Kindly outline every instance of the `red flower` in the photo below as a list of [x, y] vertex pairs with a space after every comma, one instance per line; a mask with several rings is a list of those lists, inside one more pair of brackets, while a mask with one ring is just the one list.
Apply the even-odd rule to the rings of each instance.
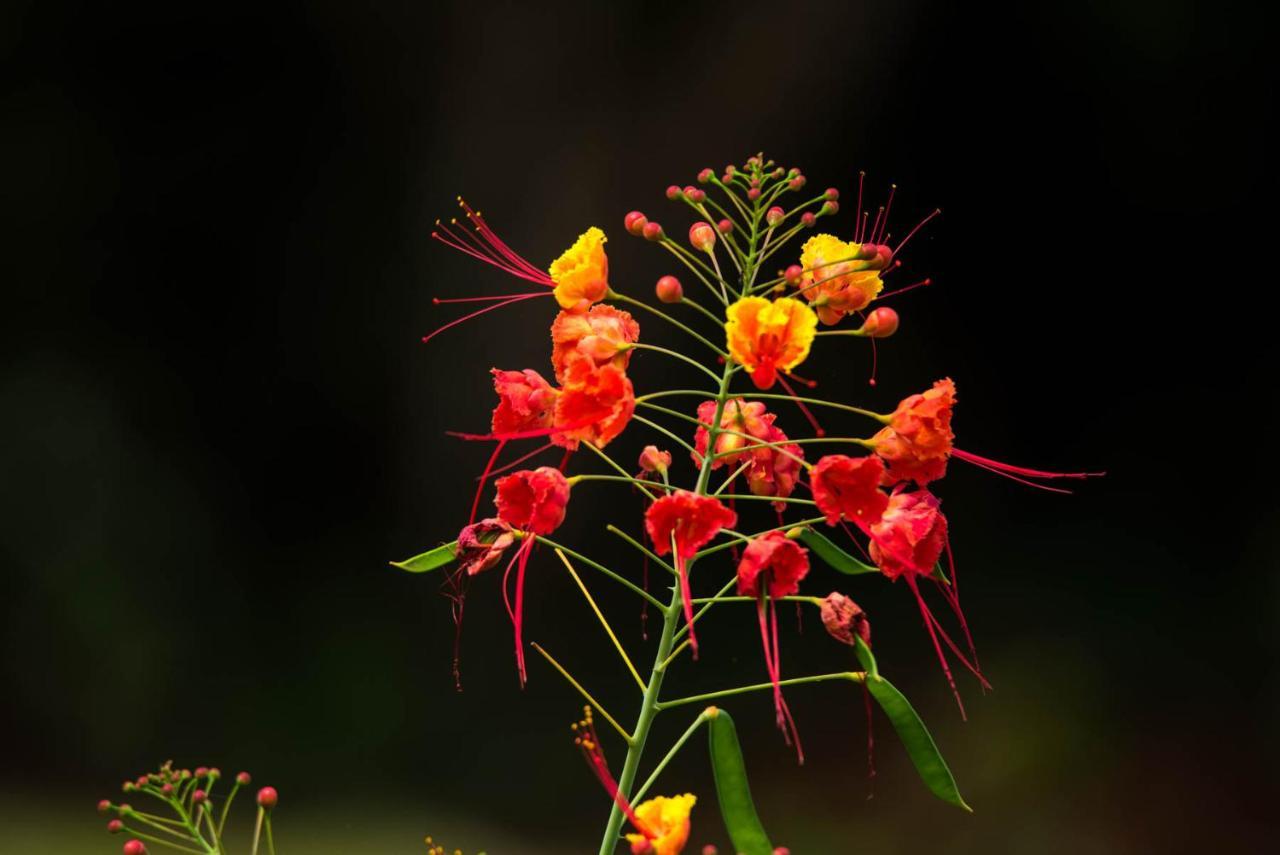
[[927, 576], [931, 574], [947, 542], [947, 521], [939, 509], [940, 501], [926, 490], [912, 492], [898, 491], [889, 497], [887, 507], [879, 521], [870, 526], [871, 541], [870, 552], [871, 557], [887, 578], [895, 579], [905, 574]]
[[660, 556], [670, 554], [674, 540], [676, 565], [681, 585], [685, 617], [689, 630], [690, 645], [696, 656], [697, 642], [693, 626], [692, 599], [685, 562], [718, 534], [722, 527], [736, 525], [737, 515], [717, 499], [681, 490], [658, 499], [647, 510], [645, 518], [646, 530], [654, 545], [655, 552]]
[[558, 314], [550, 328], [553, 345], [552, 362], [557, 380], [563, 384], [569, 362], [578, 357], [585, 357], [597, 365], [611, 364], [620, 369], [627, 369], [631, 353], [628, 345], [639, 339], [639, 325], [628, 312], [603, 304], [596, 304], [587, 312], [572, 313], [563, 311]]
[[563, 522], [571, 488], [566, 478], [559, 470], [552, 467], [540, 467], [535, 470], [522, 470], [499, 479], [496, 483], [497, 492], [496, 503], [500, 519], [513, 527], [543, 535], [550, 534]]
[[814, 498], [820, 511], [826, 516], [828, 525], [834, 525], [843, 517], [866, 529], [880, 519], [889, 503], [889, 498], [879, 487], [885, 467], [879, 458], [872, 456], [854, 458], [843, 455], [828, 455], [820, 459], [811, 472], [811, 481]]
[[[798, 480], [804, 456], [801, 445], [787, 444], [774, 447], [759, 448], [750, 452], [753, 456], [753, 463], [745, 472], [750, 491], [753, 495], [775, 497], [783, 499], [791, 495]], [[771, 444], [787, 442], [788, 438], [782, 430], [771, 425], [765, 441]], [[784, 503], [775, 502], [773, 506], [780, 511], [785, 508]]]
[[495, 368], [491, 370], [494, 380], [494, 388], [500, 400], [492, 415], [491, 423], [493, 434], [523, 433], [551, 427], [553, 413], [558, 393], [539, 373], [531, 369], [508, 371]]
[[[714, 469], [726, 464], [738, 466], [742, 455], [736, 453], [753, 444], [752, 437], [763, 442], [769, 442], [770, 428], [777, 416], [767, 412], [764, 404], [759, 402], [748, 402], [742, 399], [731, 399], [725, 403], [721, 416], [714, 454], [727, 456], [715, 458], [711, 464]], [[709, 432], [706, 426], [712, 424], [716, 410], [716, 401], [707, 401], [698, 406], [697, 417], [700, 424], [695, 433], [695, 451], [693, 455], [694, 466], [701, 466], [703, 457], [707, 454]]]
[[508, 524], [497, 518], [488, 518], [463, 528], [458, 537], [455, 552], [460, 568], [469, 575], [476, 575], [493, 567], [503, 556], [505, 552], [515, 541], [514, 533]]
[[[737, 569], [738, 595], [758, 597], [763, 589], [770, 598], [794, 595], [798, 592], [800, 582], [806, 575], [809, 569], [808, 552], [780, 531], [773, 531], [755, 539], [745, 548]], [[762, 574], [766, 580], [762, 589]]]
[[673, 459], [670, 452], [658, 449], [655, 445], [647, 445], [642, 451], [638, 460], [640, 471], [639, 478], [657, 481], [666, 474], [672, 464]]
[[901, 401], [891, 418], [890, 424], [877, 433], [872, 440], [877, 454], [889, 464], [883, 480], [886, 485], [912, 480], [922, 487], [944, 476], [954, 437], [951, 427], [952, 410], [956, 400], [954, 383], [949, 378], [938, 381], [926, 392], [913, 395]]
[[[738, 595], [757, 597], [757, 614], [767, 671], [773, 686], [777, 723], [788, 742], [794, 736], [799, 760], [803, 764], [803, 753], [795, 724], [781, 691], [781, 675], [775, 598], [795, 594], [809, 569], [808, 552], [777, 530], [752, 540], [745, 549], [737, 569]], [[766, 619], [766, 600], [768, 605], [768, 614]]]
[[630, 419], [635, 409], [635, 396], [631, 381], [621, 369], [611, 364], [597, 366], [589, 359], [570, 360], [566, 373], [564, 385], [556, 403], [553, 420], [556, 431], [552, 436], [552, 441], [565, 448], [576, 449], [580, 440], [589, 442], [601, 449], [619, 435]]

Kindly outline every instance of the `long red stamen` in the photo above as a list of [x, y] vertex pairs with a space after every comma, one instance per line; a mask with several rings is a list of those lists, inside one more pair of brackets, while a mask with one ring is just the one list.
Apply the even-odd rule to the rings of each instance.
[[514, 639], [518, 672], [522, 689], [527, 681], [522, 637], [523, 621], [524, 581], [528, 561], [536, 542], [532, 534], [527, 534], [525, 543], [517, 554], [519, 558], [517, 566], [516, 588], [514, 622]]
[[589, 767], [611, 798], [639, 833], [650, 840], [656, 839], [657, 835], [649, 826], [640, 819], [620, 789], [610, 770], [594, 726], [591, 707], [584, 707], [584, 718], [571, 727], [575, 734], [574, 744], [580, 749]]
[[1003, 474], [1014, 474], [1032, 478], [1050, 479], [1063, 478], [1082, 479], [1105, 476], [1106, 472], [1059, 472], [1039, 470], [1009, 464], [987, 458], [959, 449], [952, 449], [953, 456], [971, 463], [988, 468]]
[[477, 476], [477, 480], [482, 482], [490, 478], [495, 477], [516, 467], [539, 454], [553, 447], [553, 443], [548, 443], [532, 451], [503, 466], [493, 470], [486, 475]]
[[770, 616], [772, 651], [771, 661], [772, 665], [771, 679], [774, 686], [776, 710], [778, 714], [778, 726], [783, 729], [784, 740], [790, 743], [793, 739], [796, 748], [798, 765], [804, 765], [804, 754], [797, 728], [788, 705], [783, 697], [780, 684], [781, 674], [776, 607], [776, 601], [770, 598]]
[[879, 230], [882, 217], [884, 213], [884, 206], [880, 206], [878, 210], [870, 232], [869, 242], [874, 243], [876, 234]]
[[684, 614], [688, 631], [688, 639], [694, 660], [698, 659], [698, 646], [694, 624], [691, 590], [684, 557], [677, 552], [676, 557]]
[[[884, 211], [884, 216], [881, 225], [881, 231], [883, 232], [887, 226], [890, 211], [896, 188], [896, 184], [891, 184], [890, 189]], [[886, 242], [886, 238], [882, 235], [872, 239], [872, 243], [881, 244]]]
[[936, 208], [919, 222], [893, 250], [892, 254], [895, 258], [914, 235], [927, 223], [942, 212], [940, 208]]
[[[868, 777], [869, 787], [876, 774], [874, 762], [874, 743], [873, 710], [871, 697], [865, 678], [862, 687], [867, 720], [867, 743]], [[868, 795], [868, 799], [873, 798], [873, 790]]]
[[858, 227], [857, 216], [862, 210], [862, 202], [865, 177], [865, 171], [859, 171], [859, 180], [857, 202], [854, 210], [855, 214], [855, 230], [854, 241], [861, 244], [861, 229]]
[[880, 294], [878, 298], [881, 301], [889, 297], [896, 296], [922, 286], [927, 286], [933, 283], [931, 278], [926, 278], [910, 285], [904, 286], [892, 291]]
[[548, 296], [545, 294], [532, 294], [534, 295], [513, 296], [499, 302], [494, 303], [482, 309], [470, 313], [443, 325], [422, 338], [422, 343], [427, 343], [440, 334], [466, 321], [503, 307], [537, 297]]
[[818, 437], [826, 436], [825, 431], [811, 411], [804, 402], [800, 401], [798, 396], [793, 388], [783, 374], [779, 374], [777, 378], [789, 397], [791, 397], [802, 413], [810, 423]]
[[546, 292], [527, 292], [529, 293], [502, 295], [481, 296], [457, 298], [442, 298], [436, 297], [432, 299], [433, 304], [439, 305], [446, 304], [477, 302], [490, 302], [515, 298], [520, 297], [530, 297], [547, 296]]
[[469, 219], [475, 227], [478, 234], [491, 244], [503, 258], [523, 270], [535, 281], [540, 281], [549, 286], [554, 285], [548, 273], [531, 264], [518, 253], [513, 250], [492, 230], [479, 212], [472, 209], [460, 196], [457, 200]]
[[983, 689], [992, 689], [991, 685], [975, 664], [971, 663], [933, 614], [921, 596], [920, 603], [925, 613], [940, 637], [965, 668], [977, 678]]
[[871, 371], [868, 383], [872, 387], [876, 387], [876, 376], [878, 365], [878, 355], [877, 340], [874, 336], [870, 338], [872, 357], [872, 364]]
[[455, 249], [501, 269], [512, 275], [550, 287], [554, 284], [549, 274], [533, 265], [503, 241], [488, 225], [481, 215], [459, 197], [458, 202], [472, 228], [471, 232], [453, 220], [447, 225], [437, 220], [437, 229], [431, 233], [433, 238]]
[[925, 603], [919, 591], [913, 574], [909, 573], [905, 575], [908, 586], [916, 598], [927, 630], [934, 647], [943, 672], [959, 708], [962, 720], [967, 720], [967, 718], [962, 701], [941, 645], [938, 640], [933, 621]]
[[489, 458], [482, 474], [478, 479], [479, 483], [474, 497], [469, 520], [469, 525], [473, 525], [475, 522], [481, 497], [486, 483], [492, 472], [496, 462], [508, 440], [500, 439]]
[[981, 670], [974, 642], [966, 619], [960, 605], [958, 587], [958, 578], [956, 570], [956, 563], [949, 538], [945, 545], [945, 549], [948, 560], [950, 586], [938, 582], [937, 587], [941, 590], [944, 597], [960, 625], [969, 649], [970, 655], [976, 668]]

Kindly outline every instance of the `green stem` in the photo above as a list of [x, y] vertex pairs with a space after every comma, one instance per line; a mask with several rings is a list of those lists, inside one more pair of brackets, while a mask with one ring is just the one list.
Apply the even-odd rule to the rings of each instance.
[[688, 728], [676, 741], [666, 755], [656, 766], [648, 778], [637, 790], [631, 801], [640, 802], [644, 796], [655, 782], [661, 773], [684, 745], [698, 729], [703, 724], [710, 718], [709, 713], [705, 710], [695, 718]]
[[626, 587], [646, 600], [656, 608], [660, 609], [664, 608], [664, 604], [646, 591], [621, 575], [567, 547], [555, 541], [540, 535], [534, 535], [537, 542], [560, 550], [569, 556], [604, 574], [610, 578]]
[[714, 379], [718, 379], [714, 373], [703, 365], [695, 360], [678, 352], [662, 347], [638, 342], [634, 342], [626, 346], [629, 349], [639, 349], [652, 351], [660, 353], [684, 362], [696, 368]]
[[[663, 710], [684, 705], [702, 702], [752, 692], [770, 690], [774, 688], [773, 683], [760, 683], [691, 696], [658, 703], [658, 709]], [[858, 683], [864, 682], [866, 676], [864, 672], [838, 672], [833, 673], [781, 680], [778, 686], [786, 686], [842, 680]]]
[[[616, 292], [611, 292], [606, 298], [643, 308], [687, 333], [708, 347], [720, 356], [728, 356], [724, 350], [691, 328], [664, 312], [644, 302]], [[692, 305], [722, 326], [724, 322], [708, 310], [686, 298], [682, 302]]]
[[[893, 415], [883, 415], [865, 409], [826, 400], [770, 393], [753, 393], [745, 397], [753, 399], [780, 400], [800, 401], [804, 403], [817, 405], [859, 414], [883, 423], [888, 423]], [[681, 389], [653, 392], [635, 398], [638, 404], [662, 397], [679, 396], [689, 396], [709, 398], [710, 394], [702, 391]]]

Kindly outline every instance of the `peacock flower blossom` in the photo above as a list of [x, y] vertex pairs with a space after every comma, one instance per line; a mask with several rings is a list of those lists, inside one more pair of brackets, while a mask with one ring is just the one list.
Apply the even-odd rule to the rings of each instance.
[[679, 855], [686, 845], [691, 829], [690, 814], [697, 801], [696, 796], [687, 793], [673, 797], [659, 796], [647, 800], [636, 806], [634, 812], [653, 836], [631, 833], [626, 834], [633, 855]]
[[628, 312], [603, 304], [592, 306], [588, 312], [559, 312], [552, 325], [551, 334], [553, 344], [552, 361], [557, 382], [564, 383], [569, 361], [579, 357], [589, 358], [596, 365], [610, 364], [624, 371], [628, 366], [631, 353], [629, 345], [639, 339], [639, 325]]
[[654, 545], [655, 554], [662, 556], [671, 553], [674, 545], [676, 568], [680, 581], [684, 612], [689, 632], [690, 645], [696, 657], [697, 642], [693, 624], [692, 599], [686, 564], [702, 546], [714, 539], [723, 527], [736, 525], [737, 515], [715, 498], [683, 490], [678, 490], [656, 500], [646, 511], [645, 520], [646, 531]]
[[[753, 445], [752, 437], [761, 442], [768, 442], [771, 428], [776, 416], [766, 410], [765, 404], [758, 402], [748, 402], [742, 399], [729, 399], [725, 404], [721, 415], [712, 464], [713, 469], [727, 464], [733, 466], [739, 465], [745, 449]], [[715, 416], [717, 405], [713, 399], [700, 404], [697, 411], [699, 425], [695, 432], [695, 450], [692, 455], [695, 466], [700, 467], [708, 449], [709, 433], [707, 426], [711, 424]]]
[[557, 468], [544, 466], [533, 470], [522, 470], [498, 479], [496, 483], [496, 502], [499, 520], [515, 528], [541, 535], [550, 534], [560, 526], [565, 517], [566, 508], [570, 495], [570, 483]]
[[800, 262], [803, 272], [799, 281], [800, 290], [825, 325], [835, 325], [846, 315], [863, 309], [881, 292], [883, 285], [879, 272], [889, 264], [892, 257], [888, 247], [884, 246], [843, 241], [829, 234], [817, 234], [803, 244]]
[[832, 592], [823, 600], [820, 610], [822, 622], [829, 635], [842, 643], [853, 646], [857, 636], [870, 646], [871, 631], [869, 622], [862, 608], [851, 599], [840, 592]]
[[737, 569], [737, 591], [739, 595], [757, 598], [757, 614], [766, 665], [773, 687], [777, 723], [788, 742], [794, 737], [799, 760], [803, 764], [803, 752], [793, 718], [783, 697], [780, 684], [781, 674], [776, 611], [776, 598], [797, 594], [801, 580], [808, 574], [809, 566], [807, 551], [780, 531], [772, 531], [751, 541], [744, 550]]
[[563, 387], [557, 400], [553, 418], [554, 433], [550, 436], [553, 443], [572, 450], [577, 448], [580, 441], [586, 441], [598, 448], [603, 448], [621, 433], [631, 418], [636, 406], [634, 390], [631, 382], [623, 370], [612, 364], [598, 366], [589, 359], [573, 359], [568, 363]]
[[927, 576], [931, 574], [947, 542], [947, 520], [939, 509], [940, 501], [925, 489], [911, 492], [898, 490], [890, 497], [881, 518], [870, 526], [871, 543], [869, 555], [887, 578], [896, 579], [905, 574]]
[[891, 500], [880, 488], [885, 466], [879, 458], [872, 456], [855, 458], [842, 455], [829, 455], [821, 458], [810, 473], [813, 495], [819, 510], [825, 515], [828, 525], [834, 525], [843, 518], [856, 524], [865, 531], [879, 521]]
[[936, 381], [931, 389], [912, 395], [900, 402], [891, 417], [890, 423], [872, 438], [875, 451], [888, 465], [883, 481], [887, 485], [913, 480], [921, 487], [944, 476], [952, 452], [954, 435], [951, 428], [952, 411], [956, 401], [955, 384], [950, 378]]
[[591, 305], [603, 300], [608, 290], [608, 259], [603, 246], [607, 239], [602, 229], [591, 227], [577, 239], [575, 243], [550, 265], [549, 272], [554, 285], [554, 297], [563, 310], [574, 312], [586, 312]]
[[511, 371], [494, 368], [491, 372], [499, 402], [492, 414], [491, 425], [494, 434], [522, 433], [550, 428], [558, 393], [539, 373], [531, 369]]
[[728, 307], [726, 328], [727, 348], [732, 359], [746, 368], [758, 389], [769, 389], [776, 382], [779, 371], [787, 372], [803, 362], [808, 354], [816, 332], [817, 317], [811, 309], [800, 301], [785, 297], [772, 301], [759, 297], [743, 297]]
[[[792, 494], [797, 483], [803, 466], [804, 456], [802, 446], [788, 442], [788, 436], [779, 428], [771, 424], [765, 440], [771, 446], [763, 446], [751, 451], [753, 459], [745, 474], [750, 492], [757, 496], [785, 499]], [[775, 502], [773, 507], [780, 512], [785, 509], [785, 502]]]
[[489, 518], [464, 527], [458, 535], [455, 553], [461, 570], [471, 577], [491, 568], [497, 564], [516, 539], [512, 527], [499, 518]]

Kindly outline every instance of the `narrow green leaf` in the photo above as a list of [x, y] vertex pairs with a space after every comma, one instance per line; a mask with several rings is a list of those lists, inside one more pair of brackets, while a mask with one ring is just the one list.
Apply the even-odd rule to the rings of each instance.
[[720, 709], [708, 719], [708, 727], [711, 761], [721, 813], [735, 851], [744, 855], [772, 855], [773, 847], [758, 817], [750, 791], [746, 769], [733, 720], [725, 710]]
[[848, 575], [855, 575], [880, 572], [879, 568], [861, 561], [842, 549], [827, 537], [811, 527], [805, 527], [798, 538], [831, 568]]
[[450, 563], [456, 558], [455, 549], [457, 542], [455, 541], [438, 547], [400, 562], [389, 562], [393, 566], [414, 573], [421, 573], [437, 569]]
[[872, 695], [877, 701], [894, 727], [924, 783], [937, 797], [966, 811], [973, 812], [961, 796], [951, 772], [931, 736], [918, 715], [903, 695], [883, 677], [869, 675], [865, 684]]
[[855, 635], [855, 652], [858, 659], [867, 674], [871, 677], [879, 677], [878, 668], [875, 657], [870, 648], [861, 637]]

